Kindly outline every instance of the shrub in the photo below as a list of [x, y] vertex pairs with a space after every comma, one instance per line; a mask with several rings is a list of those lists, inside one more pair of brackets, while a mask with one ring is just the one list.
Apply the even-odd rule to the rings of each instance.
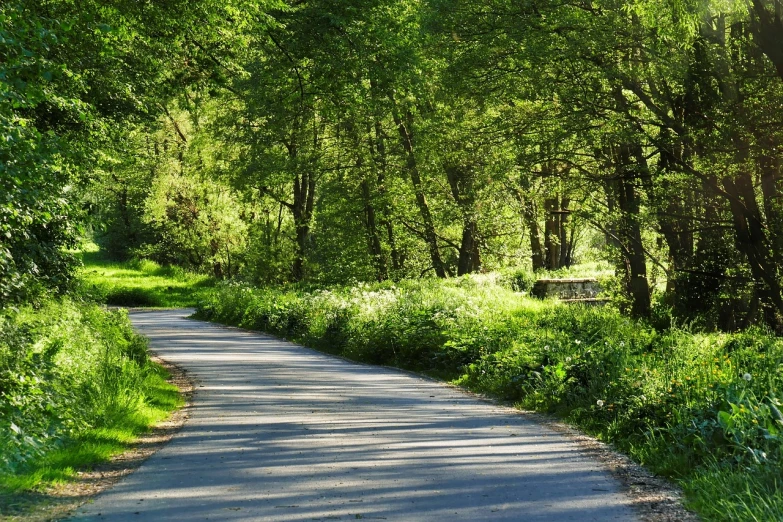
[[143, 407], [152, 386], [148, 378], [158, 370], [149, 362], [145, 340], [132, 332], [126, 312], [106, 312], [95, 305], [65, 301], [47, 301], [40, 309], [25, 308], [0, 316], [0, 448], [0, 475], [20, 472], [49, 452], [66, 444], [88, 430], [112, 425]]

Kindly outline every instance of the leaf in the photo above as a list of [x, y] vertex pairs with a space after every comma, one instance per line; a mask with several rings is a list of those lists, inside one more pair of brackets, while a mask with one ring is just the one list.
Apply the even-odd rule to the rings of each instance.
[[733, 419], [730, 413], [723, 411], [718, 411], [718, 421], [721, 426], [725, 431], [729, 431], [733, 427], [734, 423]]
[[772, 413], [775, 418], [776, 422], [782, 425], [783, 425], [783, 413], [782, 415], [780, 411], [776, 406], [776, 405], [771, 402], [770, 402], [769, 406]]

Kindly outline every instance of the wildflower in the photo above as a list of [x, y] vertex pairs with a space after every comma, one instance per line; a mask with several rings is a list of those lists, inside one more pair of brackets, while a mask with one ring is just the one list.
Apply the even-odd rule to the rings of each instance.
[[620, 341], [619, 345], [621, 348], [625, 347], [625, 343], [622, 341]]
[[577, 339], [578, 340], [573, 341], [578, 345], [581, 344], [582, 341]]
[[599, 399], [596, 403], [599, 408], [603, 407], [604, 403], [604, 401]]
[[549, 351], [550, 350], [550, 346], [549, 345], [545, 345], [544, 348], [545, 351]]
[[745, 373], [742, 377], [742, 379], [749, 382], [752, 378], [751, 374], [747, 373]]
[[566, 362], [571, 362], [572, 358], [570, 356], [566, 358]]

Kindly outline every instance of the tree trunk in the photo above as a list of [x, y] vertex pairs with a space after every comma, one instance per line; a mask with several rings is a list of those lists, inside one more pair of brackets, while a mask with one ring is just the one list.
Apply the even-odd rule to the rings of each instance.
[[752, 0], [748, 6], [751, 17], [750, 27], [757, 45], [762, 52], [768, 57], [775, 67], [779, 77], [783, 81], [783, 2], [779, 0], [773, 0], [774, 12], [770, 12], [764, 4], [763, 0]]
[[559, 233], [560, 253], [558, 263], [559, 267], [568, 267], [572, 264], [571, 257], [571, 243], [568, 236], [568, 222], [569, 214], [566, 212], [571, 201], [567, 198], [563, 197], [560, 205], [559, 224]]
[[444, 166], [453, 199], [459, 207], [463, 217], [463, 223], [462, 238], [459, 250], [458, 275], [463, 275], [480, 270], [481, 264], [479, 234], [478, 224], [476, 219], [475, 196], [473, 182], [473, 173], [468, 166]]
[[395, 109], [393, 116], [404, 149], [406, 153], [406, 167], [414, 188], [415, 198], [424, 226], [424, 237], [428, 247], [431, 261], [437, 276], [444, 279], [448, 274], [440, 254], [434, 222], [425, 195], [414, 151], [413, 130], [413, 115], [409, 110], [405, 114], [405, 122]]
[[544, 255], [544, 250], [541, 241], [537, 207], [535, 200], [531, 193], [531, 187], [530, 180], [524, 175], [519, 177], [519, 188], [513, 187], [509, 188], [519, 203], [521, 208], [523, 222], [528, 231], [529, 241], [531, 249], [531, 257], [532, 267], [535, 272], [545, 268]]
[[371, 256], [375, 270], [376, 279], [379, 281], [385, 281], [388, 277], [387, 261], [382, 248], [379, 234], [376, 222], [376, 212], [372, 203], [371, 192], [369, 183], [366, 179], [361, 181], [361, 188], [364, 207], [365, 223], [367, 234], [369, 252]]
[[474, 272], [479, 271], [481, 267], [480, 247], [478, 237], [478, 226], [476, 222], [472, 217], [466, 216], [463, 222], [463, 230], [459, 253], [458, 270], [458, 275], [463, 275]]
[[[294, 180], [294, 198], [291, 208], [294, 219], [297, 249], [292, 267], [292, 280], [301, 281], [304, 277], [304, 267], [307, 251], [307, 245], [310, 233], [310, 227], [312, 220], [316, 180], [313, 173], [304, 168], [301, 173], [296, 174]], [[296, 149], [292, 146], [291, 151], [292, 157], [296, 158]], [[317, 137], [314, 142], [317, 142]]]
[[[693, 230], [693, 220], [689, 218], [688, 213], [699, 207], [693, 201], [687, 202], [689, 196], [675, 193], [671, 183], [664, 179], [656, 184], [650, 183], [647, 187], [648, 197], [653, 201], [659, 228], [669, 251], [669, 265], [666, 292], [672, 295], [677, 291], [674, 274], [679, 270], [685, 269], [691, 266], [693, 262], [695, 244]], [[659, 169], [663, 172], [677, 172], [679, 163], [686, 161], [685, 154], [685, 147], [677, 144], [667, 129], [663, 129], [658, 137], [662, 145], [659, 150]]]
[[745, 256], [748, 261], [756, 287], [756, 291], [761, 303], [765, 323], [779, 333], [783, 330], [783, 297], [776, 267], [771, 255], [769, 243], [756, 199], [752, 178], [749, 172], [743, 172], [734, 177], [726, 177], [721, 181], [725, 191], [730, 196], [729, 201], [733, 219], [738, 248]]
[[544, 206], [546, 215], [545, 228], [545, 238], [544, 247], [546, 259], [545, 266], [550, 270], [555, 270], [559, 268], [560, 254], [560, 249], [559, 245], [560, 239], [560, 230], [558, 208], [558, 197], [545, 199]]
[[646, 260], [642, 244], [641, 229], [639, 223], [639, 200], [635, 187], [626, 180], [620, 180], [619, 194], [620, 209], [626, 214], [622, 226], [622, 234], [627, 242], [627, 264], [629, 268], [629, 276], [628, 289], [633, 301], [631, 310], [632, 316], [641, 317], [649, 315], [650, 307], [650, 291], [646, 268]]
[[[376, 172], [378, 192], [382, 202], [381, 215], [379, 222], [385, 229], [390, 251], [390, 257], [392, 269], [396, 272], [400, 272], [403, 268], [403, 262], [402, 257], [397, 247], [396, 242], [393, 225], [391, 219], [393, 209], [389, 201], [385, 183], [387, 166], [386, 144], [386, 137], [380, 120], [376, 119], [374, 125], [375, 137], [369, 139], [369, 144], [370, 152], [376, 167]], [[386, 271], [388, 276], [388, 267]]]
[[531, 257], [532, 267], [534, 271], [539, 271], [545, 269], [544, 254], [544, 248], [541, 241], [539, 226], [536, 209], [535, 202], [529, 201], [523, 211], [524, 220], [529, 232], [529, 238], [531, 250]]
[[777, 143], [769, 137], [760, 161], [761, 177], [761, 186], [764, 205], [764, 212], [769, 233], [773, 261], [776, 267], [783, 267], [783, 195], [780, 190], [783, 183], [783, 165], [780, 157], [766, 152], [776, 150]]
[[651, 303], [650, 290], [647, 277], [645, 253], [642, 240], [640, 220], [640, 212], [641, 202], [635, 184], [635, 178], [639, 176], [635, 171], [646, 171], [646, 165], [633, 165], [633, 158], [638, 156], [634, 150], [638, 145], [623, 144], [615, 148], [613, 160], [616, 174], [615, 187], [616, 199], [621, 215], [618, 231], [626, 278], [626, 288], [631, 301], [631, 314], [635, 317], [643, 317], [649, 315]]

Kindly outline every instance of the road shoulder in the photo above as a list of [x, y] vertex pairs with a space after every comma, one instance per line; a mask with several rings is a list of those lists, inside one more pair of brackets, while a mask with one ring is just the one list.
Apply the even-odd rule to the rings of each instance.
[[182, 427], [189, 417], [195, 388], [193, 380], [186, 370], [151, 354], [151, 359], [165, 368], [170, 374], [168, 382], [177, 387], [185, 400], [184, 406], [175, 411], [164, 421], [156, 425], [148, 432], [140, 436], [136, 442], [126, 451], [113, 457], [110, 461], [94, 465], [91, 469], [78, 471], [74, 480], [65, 484], [51, 487], [45, 491], [20, 495], [14, 502], [18, 502], [17, 514], [0, 516], [0, 522], [46, 522], [66, 518], [82, 505], [90, 501], [93, 497], [115, 485], [121, 478], [133, 472], [145, 461], [165, 445]]

